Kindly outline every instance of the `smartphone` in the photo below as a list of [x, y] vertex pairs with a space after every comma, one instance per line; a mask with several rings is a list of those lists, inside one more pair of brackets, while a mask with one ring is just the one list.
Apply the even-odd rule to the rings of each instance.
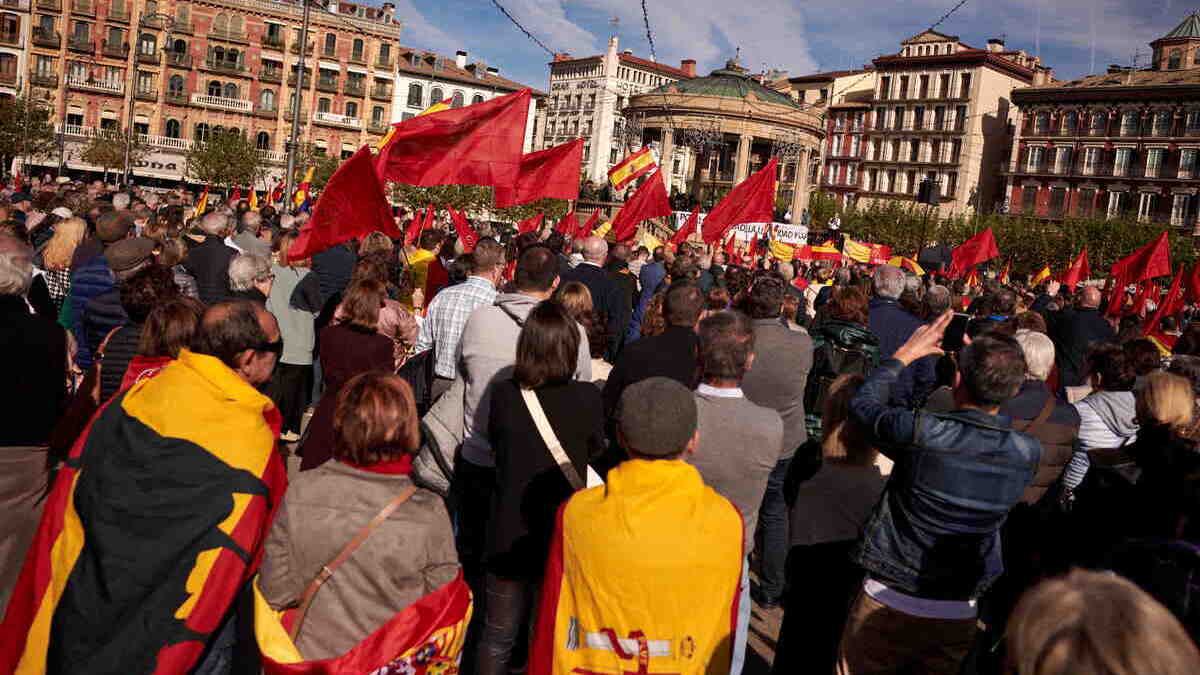
[[956, 352], [962, 348], [964, 344], [964, 338], [967, 326], [971, 317], [964, 313], [956, 313], [947, 327], [943, 336], [941, 347], [946, 353]]

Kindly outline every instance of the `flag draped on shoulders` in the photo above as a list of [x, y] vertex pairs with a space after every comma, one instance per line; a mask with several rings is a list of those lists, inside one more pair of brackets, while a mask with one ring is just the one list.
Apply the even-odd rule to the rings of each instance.
[[523, 155], [520, 162], [520, 169], [516, 183], [511, 187], [496, 187], [494, 191], [494, 205], [499, 208], [524, 204], [546, 198], [577, 200], [579, 193], [580, 166], [582, 162], [584, 138], [579, 138], [572, 141], [540, 151]]
[[293, 195], [293, 204], [296, 209], [301, 210], [307, 210], [311, 203], [311, 183], [313, 179], [315, 167], [310, 166], [306, 171], [304, 178]]
[[661, 171], [656, 171], [627, 199], [612, 222], [612, 231], [617, 242], [622, 242], [634, 237], [639, 223], [649, 219], [670, 216], [672, 212]]
[[520, 169], [525, 130], [530, 100], [530, 90], [526, 89], [509, 95], [498, 97], [486, 102], [419, 116], [393, 126], [393, 134], [377, 158], [378, 173], [383, 180], [422, 186], [461, 184], [511, 187], [516, 184]]
[[772, 223], [774, 212], [777, 158], [773, 158], [764, 167], [735, 187], [708, 213], [702, 226], [703, 240], [707, 245], [720, 241], [727, 231], [733, 226], [744, 223]]
[[365, 145], [349, 159], [341, 164], [330, 179], [318, 200], [312, 216], [301, 228], [299, 236], [288, 251], [289, 260], [301, 260], [339, 244], [378, 230], [392, 238], [400, 238], [401, 234], [393, 221], [390, 206], [375, 170], [371, 150]]
[[176, 361], [114, 398], [98, 413], [72, 449], [51, 490], [0, 631], [0, 672], [28, 674], [78, 672], [98, 675], [134, 673], [185, 674], [193, 670], [234, 602], [259, 565], [267, 533], [286, 486], [286, 470], [274, 446], [282, 417], [269, 400], [216, 358], [184, 350]]

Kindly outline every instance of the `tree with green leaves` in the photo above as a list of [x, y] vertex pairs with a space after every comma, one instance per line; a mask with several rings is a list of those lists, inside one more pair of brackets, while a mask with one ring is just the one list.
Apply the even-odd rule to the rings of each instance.
[[212, 132], [205, 141], [195, 143], [187, 155], [187, 174], [192, 180], [206, 185], [240, 187], [257, 185], [264, 172], [264, 162], [253, 142], [240, 133], [230, 131]]
[[495, 220], [516, 222], [544, 213], [548, 221], [557, 220], [567, 213], [568, 201], [559, 199], [545, 199], [527, 204], [499, 209], [494, 208], [492, 191], [491, 187], [467, 185], [452, 185], [425, 187], [393, 183], [391, 193], [393, 201], [406, 207], [411, 211], [431, 205], [440, 210], [451, 207], [458, 211], [469, 212], [487, 211]]
[[21, 157], [31, 160], [53, 156], [59, 152], [59, 144], [52, 122], [52, 110], [46, 103], [26, 97], [0, 100], [0, 161], [3, 167], [0, 171], [7, 172], [14, 158]]
[[107, 182], [109, 172], [118, 173], [124, 170], [127, 144], [129, 152], [129, 162], [131, 167], [146, 156], [150, 151], [149, 146], [136, 134], [128, 134], [119, 128], [99, 129], [89, 138], [80, 154], [80, 159], [88, 164], [101, 167]]
[[308, 168], [312, 167], [314, 171], [311, 186], [316, 192], [322, 189], [341, 163], [340, 158], [326, 153], [324, 149], [319, 148], [311, 143], [302, 143], [297, 146], [293, 184], [298, 186], [304, 181]]

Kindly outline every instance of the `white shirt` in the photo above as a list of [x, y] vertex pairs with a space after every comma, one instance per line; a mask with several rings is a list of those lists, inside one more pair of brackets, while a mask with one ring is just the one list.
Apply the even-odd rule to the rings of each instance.
[[697, 388], [696, 393], [718, 398], [745, 398], [741, 388], [718, 388], [707, 384], [701, 383]]

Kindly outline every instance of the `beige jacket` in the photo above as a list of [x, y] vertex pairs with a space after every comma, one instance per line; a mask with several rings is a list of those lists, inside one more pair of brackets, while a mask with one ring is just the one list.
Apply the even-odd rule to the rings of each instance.
[[[297, 641], [297, 647], [306, 659], [323, 659], [343, 654], [416, 600], [453, 580], [459, 569], [450, 521], [441, 497], [421, 488], [383, 523], [317, 592]], [[259, 584], [268, 602], [276, 609], [294, 606], [323, 565], [333, 560], [344, 547], [388, 502], [412, 484], [407, 476], [372, 473], [332, 460], [316, 468], [299, 474], [290, 485], [268, 538]]]

